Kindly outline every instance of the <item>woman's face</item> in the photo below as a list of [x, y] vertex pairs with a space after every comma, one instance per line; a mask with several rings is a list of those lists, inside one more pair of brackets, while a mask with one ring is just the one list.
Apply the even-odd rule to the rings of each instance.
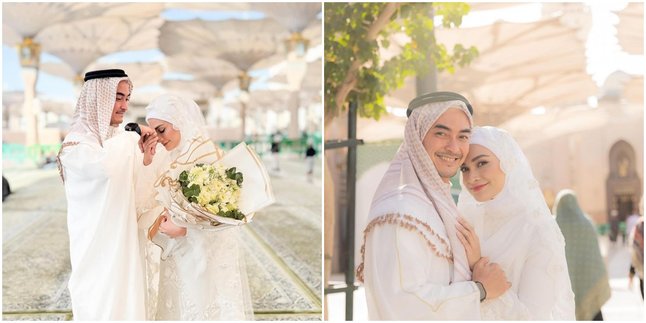
[[480, 145], [475, 144], [471, 144], [465, 162], [462, 164], [461, 169], [464, 184], [469, 192], [477, 201], [482, 202], [493, 199], [496, 195], [502, 191], [505, 181], [505, 174], [500, 167], [500, 162], [496, 155], [486, 148]]
[[180, 131], [174, 129], [172, 124], [163, 120], [155, 119], [150, 118], [148, 121], [149, 126], [153, 128], [156, 132], [160, 143], [165, 147], [168, 152], [174, 149], [179, 145], [181, 138]]

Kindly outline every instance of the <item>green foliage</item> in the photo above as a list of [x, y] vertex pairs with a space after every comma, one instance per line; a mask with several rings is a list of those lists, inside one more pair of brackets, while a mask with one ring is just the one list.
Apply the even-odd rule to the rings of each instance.
[[188, 202], [193, 202], [197, 203], [197, 198], [200, 194], [201, 190], [199, 186], [195, 184], [194, 184], [189, 187], [182, 185], [182, 191], [184, 195], [190, 201]]
[[[356, 82], [346, 97], [340, 97], [344, 101], [338, 104], [343, 109], [348, 101], [359, 101], [359, 116], [378, 119], [385, 112], [384, 95], [402, 86], [405, 78], [415, 75], [423, 76], [429, 73], [433, 62], [439, 71], [454, 72], [456, 66], [464, 66], [470, 63], [478, 54], [476, 47], [466, 48], [459, 44], [455, 45], [451, 53], [441, 44], [437, 43], [433, 32], [434, 26], [433, 15], [442, 15], [442, 26], [446, 28], [457, 27], [461, 24], [463, 16], [469, 12], [469, 6], [464, 3], [396, 3], [397, 10], [379, 30], [375, 40], [367, 39], [368, 32], [373, 25], [389, 3], [325, 3], [324, 25], [325, 31], [324, 53], [325, 57], [325, 110], [326, 120], [342, 112], [337, 107], [337, 95], [344, 84], [352, 65], [356, 61], [361, 64], [356, 73]], [[386, 60], [381, 59], [379, 48], [389, 48], [394, 34], [404, 34], [411, 39], [402, 46], [400, 54]]]
[[232, 218], [238, 220], [243, 220], [245, 217], [245, 215], [241, 213], [238, 209], [234, 209], [236, 210], [232, 210], [225, 212], [222, 211], [218, 212], [218, 215], [223, 217]]
[[186, 170], [181, 172], [179, 176], [179, 180], [182, 190], [183, 195], [190, 201], [188, 202], [197, 202], [197, 195], [198, 197], [201, 191], [200, 187], [198, 185], [194, 184], [189, 187], [188, 170], [187, 172]]
[[236, 181], [237, 184], [240, 188], [243, 181], [243, 174], [240, 172], [236, 172], [236, 167], [232, 167], [230, 168], [225, 170], [225, 173], [227, 177], [228, 178]]

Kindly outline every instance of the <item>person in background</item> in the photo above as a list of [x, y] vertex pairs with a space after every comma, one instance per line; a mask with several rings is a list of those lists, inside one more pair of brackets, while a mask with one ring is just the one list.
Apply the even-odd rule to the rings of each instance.
[[313, 145], [313, 141], [310, 139], [308, 139], [307, 144], [308, 144], [307, 148], [305, 152], [307, 174], [307, 178], [308, 182], [312, 182], [313, 178], [314, 166], [316, 158], [317, 151], [314, 149]]
[[273, 170], [277, 172], [280, 172], [280, 168], [279, 157], [281, 148], [282, 136], [281, 132], [280, 131], [276, 131], [271, 137], [271, 151], [274, 161], [274, 166]]
[[574, 191], [567, 189], [559, 192], [556, 197], [552, 212], [555, 214], [557, 222], [565, 239], [565, 249], [568, 268], [573, 291], [575, 295], [576, 315], [576, 320], [604, 320], [600, 309], [610, 297], [610, 288], [607, 270], [600, 249], [596, 230], [590, 219], [582, 210], [579, 205]]

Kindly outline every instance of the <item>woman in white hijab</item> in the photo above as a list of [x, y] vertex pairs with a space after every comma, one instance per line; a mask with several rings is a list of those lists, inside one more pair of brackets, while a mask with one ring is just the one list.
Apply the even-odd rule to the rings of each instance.
[[460, 220], [458, 236], [464, 246], [471, 266], [480, 258], [480, 254], [501, 265], [513, 287], [499, 298], [484, 301], [481, 305], [482, 320], [575, 320], [574, 295], [571, 288], [564, 248], [564, 239], [543, 197], [538, 183], [534, 177], [527, 159], [518, 145], [508, 132], [494, 127], [475, 127], [472, 133], [469, 152], [461, 169], [462, 174], [461, 183], [463, 188], [459, 196], [458, 208], [468, 221]]
[[[242, 251], [239, 245], [239, 226], [218, 231], [210, 231], [185, 223], [174, 223], [165, 212], [157, 220], [149, 215], [147, 219], [140, 218], [140, 228], [159, 227], [159, 232], [150, 231], [147, 235], [155, 241], [154, 235], [163, 235], [176, 236], [163, 253], [158, 273], [155, 265], [154, 252], [147, 251], [149, 298], [147, 304], [149, 315], [157, 320], [253, 320], [253, 312]], [[155, 129], [158, 139], [168, 153], [160, 153], [159, 149], [150, 167], [156, 167], [158, 175], [168, 170], [172, 163], [188, 152], [202, 156], [210, 155], [216, 160], [221, 157], [221, 151], [210, 141], [206, 131], [204, 118], [198, 105], [191, 100], [175, 95], [163, 95], [154, 99], [147, 108], [146, 119], [151, 128]], [[155, 207], [155, 193], [151, 183], [147, 207], [142, 206], [141, 211]], [[158, 278], [160, 285], [154, 285]], [[148, 242], [148, 249], [152, 248]]]

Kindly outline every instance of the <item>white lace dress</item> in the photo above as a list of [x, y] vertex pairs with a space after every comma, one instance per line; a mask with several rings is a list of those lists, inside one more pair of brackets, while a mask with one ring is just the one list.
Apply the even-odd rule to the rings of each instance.
[[147, 230], [163, 209], [155, 199], [156, 192], [153, 187], [156, 178], [155, 174], [160, 174], [169, 163], [171, 156], [158, 148], [158, 155], [145, 173], [138, 177], [137, 186], [137, 209], [140, 232], [140, 249], [144, 260], [147, 285], [146, 311], [148, 320], [253, 320], [253, 311], [247, 277], [246, 268], [240, 243], [240, 228], [231, 228], [219, 231], [207, 231], [189, 227], [186, 236], [177, 238], [177, 245], [166, 260], [160, 260], [160, 248], [146, 239]]
[[213, 232], [189, 228], [185, 237], [178, 238], [178, 243], [169, 258], [161, 262], [159, 274], [159, 291], [156, 320], [253, 320], [253, 315], [249, 290], [243, 256], [239, 239], [240, 228], [234, 228]]

